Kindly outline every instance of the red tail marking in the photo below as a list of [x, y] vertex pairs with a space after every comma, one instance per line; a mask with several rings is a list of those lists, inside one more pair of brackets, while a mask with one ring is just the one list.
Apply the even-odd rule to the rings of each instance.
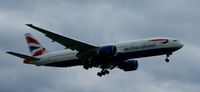
[[39, 56], [43, 54], [45, 50], [44, 48], [41, 50], [40, 50], [33, 54], [33, 56]]
[[38, 44], [40, 43], [36, 40], [28, 36], [27, 38], [27, 42], [29, 43], [33, 43]]

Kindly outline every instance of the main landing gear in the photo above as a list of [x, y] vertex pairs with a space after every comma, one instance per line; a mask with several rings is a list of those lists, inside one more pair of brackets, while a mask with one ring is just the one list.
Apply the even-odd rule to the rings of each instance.
[[90, 61], [86, 62], [85, 60], [83, 67], [84, 69], [88, 70], [88, 69], [93, 67], [92, 62], [88, 62]]
[[88, 65], [84, 65], [83, 68], [87, 70], [89, 69], [89, 66]]
[[167, 55], [166, 53], [166, 57], [165, 61], [168, 63], [170, 61], [169, 58], [171, 54], [172, 56], [172, 53], [168, 53]]
[[102, 77], [104, 75], [109, 74], [109, 71], [107, 70], [102, 70], [96, 74], [100, 77]]
[[83, 68], [87, 70], [90, 68], [92, 68], [92, 65], [84, 65]]

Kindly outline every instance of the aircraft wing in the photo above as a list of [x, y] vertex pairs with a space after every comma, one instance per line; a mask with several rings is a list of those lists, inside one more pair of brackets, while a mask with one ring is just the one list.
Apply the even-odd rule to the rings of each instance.
[[25, 24], [28, 26], [38, 31], [43, 33], [46, 36], [54, 41], [55, 41], [63, 45], [67, 48], [71, 49], [72, 50], [76, 50], [80, 52], [83, 52], [89, 49], [97, 48], [98, 47], [85, 43], [84, 43], [80, 41], [75, 40], [61, 35], [51, 32], [41, 28], [35, 26], [31, 24]]

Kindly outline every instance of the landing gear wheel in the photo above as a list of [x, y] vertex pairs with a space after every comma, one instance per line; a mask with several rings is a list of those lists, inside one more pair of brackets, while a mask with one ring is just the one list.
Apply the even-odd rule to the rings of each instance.
[[167, 55], [166, 53], [166, 57], [165, 61], [168, 63], [169, 62], [169, 58], [171, 54], [172, 56], [172, 53], [168, 53]]
[[92, 65], [86, 64], [82, 66], [84, 67], [83, 68], [87, 70], [90, 68], [92, 68]]
[[102, 73], [100, 72], [99, 72], [96, 74], [100, 77], [102, 77]]
[[102, 75], [106, 75], [106, 73], [105, 72], [101, 72]]
[[167, 57], [165, 60], [168, 64], [169, 60]]
[[104, 75], [109, 74], [109, 71], [107, 70], [102, 70], [102, 71], [97, 73], [98, 76], [101, 77]]
[[107, 70], [105, 70], [105, 74], [109, 74], [109, 71]]
[[83, 68], [87, 70], [89, 69], [89, 66], [88, 65], [84, 65]]

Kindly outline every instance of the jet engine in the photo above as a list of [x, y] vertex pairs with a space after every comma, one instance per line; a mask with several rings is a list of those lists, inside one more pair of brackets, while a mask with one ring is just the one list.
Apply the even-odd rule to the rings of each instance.
[[127, 60], [123, 62], [117, 67], [125, 71], [132, 71], [137, 70], [138, 66], [138, 61], [136, 60]]
[[117, 52], [117, 50], [116, 46], [106, 46], [102, 47], [99, 47], [97, 51], [97, 53], [100, 57], [109, 58], [116, 56]]

